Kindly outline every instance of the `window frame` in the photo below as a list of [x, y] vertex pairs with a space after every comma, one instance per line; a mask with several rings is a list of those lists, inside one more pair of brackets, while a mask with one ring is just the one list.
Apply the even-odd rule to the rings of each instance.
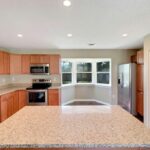
[[[112, 77], [112, 72], [111, 65], [112, 67], [111, 60], [112, 59], [108, 58], [106, 59], [97, 59], [96, 64], [96, 84], [102, 86], [111, 86], [111, 83], [112, 79], [111, 81]], [[100, 62], [109, 62], [109, 72], [103, 72], [97, 71], [97, 63], [99, 63]], [[109, 73], [109, 84], [102, 83], [98, 83], [97, 80], [97, 74], [101, 74], [100, 73], [102, 74]]]
[[[65, 72], [61, 71], [61, 82], [63, 86], [65, 86], [72, 85], [73, 81], [73, 63], [68, 59], [62, 59], [61, 62], [61, 68], [62, 66], [62, 62], [64, 61], [68, 62], [72, 64], [71, 72]], [[71, 74], [71, 83], [65, 84], [63, 84], [63, 74]], [[62, 71], [62, 68], [61, 69]]]
[[[112, 66], [112, 62], [111, 58], [65, 58], [61, 59], [61, 63], [63, 61], [68, 61], [72, 63], [72, 83], [68, 84], [63, 84], [63, 80], [62, 82], [63, 79], [61, 79], [62, 86], [77, 85], [91, 85], [95, 84], [93, 85], [104, 86], [110, 86], [112, 85], [111, 81], [112, 83], [112, 68], [111, 70]], [[92, 81], [89, 83], [78, 83], [77, 80], [77, 64], [80, 63], [85, 63], [83, 62], [87, 63], [91, 63], [92, 67], [91, 65], [92, 69], [91, 72], [82, 72], [85, 73], [91, 73], [92, 75]], [[110, 65], [109, 76], [109, 84], [107, 84], [97, 83], [97, 63], [100, 62], [106, 62], [104, 61], [109, 61]], [[66, 72], [62, 72], [61, 75], [61, 77], [63, 73], [64, 73]]]

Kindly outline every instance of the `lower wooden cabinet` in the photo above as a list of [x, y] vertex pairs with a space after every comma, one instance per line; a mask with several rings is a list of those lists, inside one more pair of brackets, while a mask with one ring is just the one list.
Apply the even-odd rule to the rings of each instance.
[[57, 106], [60, 105], [60, 89], [49, 89], [48, 92], [48, 105], [55, 106], [53, 105]]
[[144, 109], [143, 106], [144, 108], [143, 101], [143, 92], [137, 92], [136, 96], [137, 98], [136, 97], [137, 102], [136, 100], [137, 106], [136, 105], [137, 113], [141, 115], [142, 117], [144, 113], [144, 111], [143, 113]]
[[27, 99], [26, 90], [20, 90], [22, 91], [17, 91], [2, 95], [1, 97], [0, 95], [0, 122], [1, 122], [5, 120], [9, 117], [15, 113], [20, 109], [24, 107], [26, 105]]
[[25, 90], [20, 90], [19, 93], [19, 109], [20, 109], [27, 105], [27, 91]]

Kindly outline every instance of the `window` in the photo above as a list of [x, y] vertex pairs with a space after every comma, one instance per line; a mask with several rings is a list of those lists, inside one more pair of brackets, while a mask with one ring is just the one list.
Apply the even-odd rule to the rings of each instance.
[[68, 61], [62, 61], [62, 83], [65, 84], [71, 84], [72, 82], [72, 63]]
[[82, 84], [86, 83], [91, 84], [98, 84], [104, 86], [111, 86], [111, 59], [108, 58], [108, 59], [103, 58], [99, 59], [67, 59], [67, 58], [62, 60], [62, 83], [63, 85], [72, 84]]
[[83, 62], [81, 63], [77, 63], [77, 83], [91, 83], [92, 81], [92, 63]]
[[102, 84], [110, 84], [110, 61], [100, 61], [102, 62], [97, 62], [97, 83]]

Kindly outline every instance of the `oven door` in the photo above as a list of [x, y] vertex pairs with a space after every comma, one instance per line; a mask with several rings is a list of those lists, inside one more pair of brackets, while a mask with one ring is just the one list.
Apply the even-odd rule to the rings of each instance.
[[31, 105], [47, 105], [48, 104], [47, 97], [47, 90], [28, 90], [28, 104]]
[[30, 72], [31, 74], [40, 75], [49, 75], [49, 64], [40, 64], [36, 65], [31, 65], [30, 68]]

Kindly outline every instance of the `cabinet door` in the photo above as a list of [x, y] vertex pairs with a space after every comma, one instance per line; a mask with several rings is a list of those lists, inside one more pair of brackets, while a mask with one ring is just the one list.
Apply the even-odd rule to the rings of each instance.
[[136, 109], [137, 107], [137, 111], [142, 117], [143, 115], [143, 109], [144, 111], [143, 106], [144, 108], [143, 101], [143, 92], [137, 92], [136, 96], [137, 102], [136, 101], [137, 105]]
[[6, 94], [8, 95], [8, 100], [7, 98], [8, 104], [8, 117], [9, 117], [14, 114], [13, 109], [14, 95], [13, 93], [8, 93], [10, 94]]
[[40, 55], [31, 55], [31, 64], [40, 64]]
[[60, 103], [60, 90], [56, 89], [52, 89], [48, 90], [48, 104], [51, 105], [59, 105]]
[[21, 74], [21, 55], [13, 54], [11, 54], [10, 57], [10, 73], [13, 74]]
[[144, 74], [143, 70], [144, 66], [142, 65], [137, 65], [137, 91], [139, 91], [143, 92], [143, 74]]
[[142, 51], [138, 51], [137, 54], [137, 63], [140, 64], [144, 64], [144, 52]]
[[19, 109], [20, 109], [27, 105], [27, 91], [25, 90], [20, 90], [19, 93]]
[[4, 74], [9, 74], [10, 72], [10, 57], [9, 53], [4, 52], [3, 54], [4, 64]]
[[22, 69], [22, 74], [29, 74], [30, 72], [30, 55], [22, 55], [21, 57], [21, 61], [22, 65], [21, 63]]
[[132, 57], [131, 55], [131, 63], [137, 63], [137, 55], [133, 55]]
[[13, 93], [13, 98], [14, 96], [13, 103], [13, 113], [16, 113], [19, 109], [19, 102], [18, 91], [17, 91]]
[[1, 99], [1, 103], [0, 107], [2, 108], [0, 108], [1, 112], [1, 122], [7, 119], [8, 117], [8, 102], [7, 95], [2, 95], [0, 101]]
[[50, 56], [48, 55], [41, 55], [40, 58], [40, 63], [43, 64], [49, 64], [50, 58]]
[[60, 74], [60, 58], [61, 60], [60, 56], [61, 55], [50, 55], [50, 74]]
[[4, 61], [3, 52], [1, 50], [0, 52], [0, 74], [4, 74], [4, 63], [3, 65]]

